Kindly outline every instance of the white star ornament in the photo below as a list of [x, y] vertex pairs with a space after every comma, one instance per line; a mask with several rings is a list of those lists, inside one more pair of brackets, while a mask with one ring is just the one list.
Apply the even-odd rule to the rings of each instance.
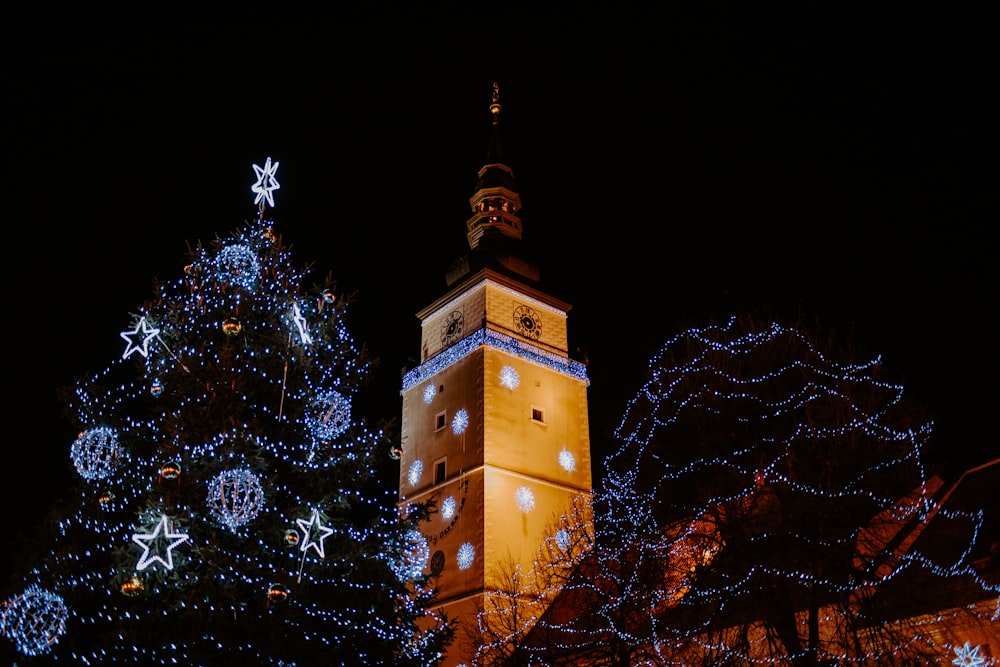
[[[324, 541], [328, 536], [334, 532], [331, 528], [322, 525], [318, 512], [314, 510], [312, 516], [309, 521], [302, 519], [296, 519], [297, 523], [302, 531], [304, 537], [300, 550], [304, 552], [310, 547], [316, 550], [321, 558], [325, 558]], [[318, 542], [313, 539], [314, 527], [318, 534]]]
[[251, 189], [256, 195], [254, 203], [259, 205], [264, 199], [272, 209], [274, 205], [273, 191], [281, 188], [275, 177], [276, 172], [280, 163], [275, 161], [272, 165], [271, 157], [268, 157], [263, 168], [254, 163], [253, 168], [257, 176], [257, 181], [253, 184]]
[[[121, 359], [125, 359], [135, 352], [139, 352], [144, 358], [148, 358], [148, 347], [151, 340], [159, 334], [160, 329], [156, 328], [150, 328], [147, 324], [144, 316], [134, 330], [121, 332], [120, 335], [127, 343], [126, 349]], [[141, 340], [138, 342], [133, 338], [141, 336]]]
[[[162, 515], [153, 533], [149, 534], [136, 533], [131, 540], [143, 548], [143, 552], [136, 566], [137, 571], [143, 570], [155, 562], [160, 562], [169, 570], [173, 570], [172, 550], [190, 539], [187, 534], [173, 532], [168, 525], [168, 519], [167, 515]], [[161, 549], [165, 549], [165, 558], [160, 554]]]

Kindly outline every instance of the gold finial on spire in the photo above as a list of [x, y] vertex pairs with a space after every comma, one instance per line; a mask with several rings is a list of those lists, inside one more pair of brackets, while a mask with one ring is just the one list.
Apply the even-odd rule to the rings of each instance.
[[493, 122], [495, 125], [498, 121], [498, 118], [501, 107], [499, 100], [499, 86], [497, 82], [493, 82], [492, 104], [490, 106], [490, 111], [493, 116]]

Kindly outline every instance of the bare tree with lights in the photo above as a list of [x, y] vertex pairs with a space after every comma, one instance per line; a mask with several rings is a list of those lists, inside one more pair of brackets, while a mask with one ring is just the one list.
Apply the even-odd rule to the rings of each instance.
[[424, 574], [427, 550], [417, 529], [434, 507], [412, 504], [406, 517], [397, 516], [395, 489], [380, 481], [379, 467], [390, 464], [391, 421], [372, 426], [351, 410], [376, 361], [351, 337], [346, 318], [353, 296], [339, 293], [330, 277], [311, 286], [264, 212], [274, 205], [277, 163], [268, 158], [264, 167], [255, 165], [257, 218], [239, 231], [192, 249], [179, 281], [154, 281], [153, 292], [122, 334], [124, 353], [101, 372], [81, 379], [65, 396], [67, 414], [79, 433], [66, 452], [79, 476], [70, 498], [53, 509], [51, 529], [14, 582], [0, 610], [0, 626], [22, 666], [61, 663], [100, 665], [235, 664], [280, 665], [383, 664], [423, 666], [435, 664], [455, 635], [449, 621], [433, 612], [434, 590]]
[[[594, 545], [591, 497], [582, 495], [573, 499], [569, 510], [565, 515], [552, 517], [543, 534], [534, 566], [530, 571], [523, 570], [518, 560], [511, 556], [501, 560], [495, 570], [489, 573], [486, 592], [476, 614], [476, 624], [463, 626], [463, 637], [468, 655], [473, 655], [473, 667], [502, 667], [506, 665], [531, 664], [532, 656], [537, 653], [537, 636], [529, 644], [528, 637], [546, 625], [538, 623], [554, 599], [564, 592], [572, 574], [592, 550]], [[554, 637], [544, 644], [550, 647], [555, 645]]]
[[[719, 326], [692, 328], [671, 339], [651, 361], [647, 382], [632, 399], [615, 433], [622, 447], [607, 459], [608, 473], [594, 500], [595, 547], [562, 586], [561, 594], [520, 643], [521, 658], [506, 665], [584, 665], [614, 667], [628, 665], [898, 665], [945, 661], [957, 664], [989, 664], [974, 645], [951, 630], [973, 628], [972, 636], [995, 637], [1000, 583], [972, 565], [970, 555], [985, 514], [952, 512], [941, 505], [941, 482], [927, 471], [922, 456], [934, 426], [920, 406], [904, 399], [902, 385], [889, 380], [880, 359], [860, 355], [850, 344], [812, 333], [804, 325], [787, 326], [746, 316]], [[932, 552], [917, 538], [932, 517], [935, 525], [951, 525], [949, 553]], [[932, 602], [917, 600], [915, 589], [938, 592]]]

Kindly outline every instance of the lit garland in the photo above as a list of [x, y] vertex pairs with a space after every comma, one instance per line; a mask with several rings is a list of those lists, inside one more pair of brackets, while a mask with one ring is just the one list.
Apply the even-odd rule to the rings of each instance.
[[533, 363], [583, 381], [589, 385], [586, 366], [573, 360], [549, 352], [489, 328], [482, 328], [465, 337], [450, 347], [403, 375], [402, 390], [404, 392], [436, 375], [481, 347], [488, 346]]
[[[258, 169], [258, 217], [242, 229], [192, 249], [179, 280], [154, 283], [154, 293], [122, 334], [126, 352], [75, 385], [68, 406], [80, 435], [68, 449], [82, 479], [52, 521], [52, 534], [19, 590], [4, 601], [2, 631], [22, 653], [45, 652], [60, 662], [103, 665], [244, 663], [287, 664], [320, 658], [331, 664], [401, 664], [404, 655], [415, 664], [429, 664], [442, 650], [447, 624], [417, 622], [430, 617], [433, 592], [417, 579], [399, 581], [385, 549], [429, 517], [419, 512], [401, 520], [396, 511], [397, 489], [377, 484], [389, 437], [351, 414], [352, 402], [374, 367], [345, 326], [350, 299], [335, 298], [332, 284], [305, 287], [308, 268], [297, 267], [263, 214], [264, 203], [273, 206], [277, 162]], [[233, 619], [252, 632], [232, 636]], [[54, 642], [61, 633], [73, 640]]]

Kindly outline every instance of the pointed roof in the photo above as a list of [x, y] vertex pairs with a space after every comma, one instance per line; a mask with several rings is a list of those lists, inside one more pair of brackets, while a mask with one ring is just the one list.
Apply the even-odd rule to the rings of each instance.
[[521, 203], [512, 168], [506, 163], [500, 129], [500, 116], [501, 108], [498, 83], [494, 83], [492, 100], [489, 109], [491, 118], [490, 137], [485, 164], [479, 169], [472, 196], [468, 199], [473, 214], [466, 222], [466, 232], [470, 253], [453, 264], [446, 273], [446, 281], [449, 286], [479, 269], [489, 268], [521, 281], [527, 280], [534, 287], [540, 279], [540, 272], [535, 262], [526, 256], [523, 241], [523, 228], [519, 213]]
[[489, 144], [485, 163], [479, 173], [479, 177], [474, 190], [478, 191], [489, 188], [505, 188], [516, 194], [517, 190], [512, 171], [506, 164], [500, 128], [500, 114], [502, 107], [499, 101], [499, 85], [494, 82], [492, 103], [489, 108], [492, 117]]

